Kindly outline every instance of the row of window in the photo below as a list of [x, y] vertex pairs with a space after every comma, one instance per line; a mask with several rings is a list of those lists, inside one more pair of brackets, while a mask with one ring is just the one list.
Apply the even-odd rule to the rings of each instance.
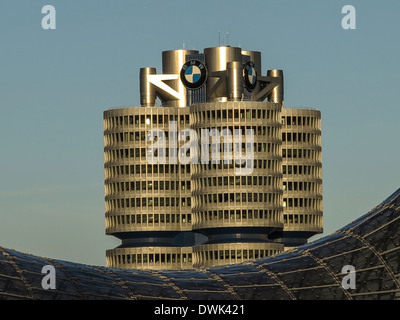
[[214, 110], [196, 111], [192, 113], [195, 123], [207, 121], [224, 120], [228, 119], [239, 120], [245, 120], [243, 119], [252, 120], [277, 120], [277, 111], [273, 110], [263, 109], [224, 109], [220, 110]]
[[140, 165], [131, 165], [111, 166], [105, 168], [105, 177], [106, 179], [120, 175], [126, 175], [141, 174], [139, 173], [146, 174], [169, 174], [169, 173], [173, 174], [177, 173], [186, 174], [190, 174], [190, 164], [184, 165], [177, 165], [171, 164], [173, 165], [163, 164], [157, 165], [147, 164], [142, 164]]
[[[135, 165], [125, 165], [105, 167], [105, 179], [107, 179], [118, 176], [123, 175], [146, 174], [172, 174], [176, 173], [187, 174], [191, 174], [190, 164], [182, 165], [174, 165], [162, 164], [158, 165], [146, 164], [139, 164]], [[193, 173], [195, 174], [204, 170], [231, 169], [246, 167], [250, 167], [246, 160], [242, 164], [238, 164], [234, 161], [230, 164], [220, 162], [219, 164], [212, 163], [196, 165]], [[280, 161], [276, 160], [259, 160], [255, 159], [253, 162], [253, 169], [266, 169], [274, 171], [280, 171]]]
[[317, 215], [299, 214], [284, 214], [284, 223], [287, 224], [312, 224], [318, 226], [322, 226], [322, 216]]
[[195, 253], [196, 265], [201, 265], [202, 263], [207, 264], [208, 261], [216, 261], [214, 262], [221, 261], [228, 262], [232, 263], [261, 258], [279, 253], [279, 250], [255, 249], [239, 249], [235, 250], [213, 250], [197, 252]]
[[234, 186], [238, 187], [247, 186], [270, 186], [278, 188], [278, 183], [280, 183], [281, 179], [277, 177], [271, 176], [250, 176], [252, 175], [244, 176], [237, 176], [209, 177], [203, 177], [193, 180], [194, 190], [199, 190], [200, 188], [215, 187], [219, 187]]
[[[160, 224], [176, 224], [183, 223], [192, 224], [192, 214], [167, 214], [140, 214], [116, 215], [107, 217], [106, 222], [106, 227], [111, 228], [123, 225], [137, 224], [146, 227], [151, 227]], [[203, 223], [207, 221], [225, 221], [238, 222], [242, 223], [246, 221], [261, 219], [280, 222], [280, 212], [276, 210], [215, 210], [213, 211], [199, 212], [194, 215], [195, 220], [194, 223]], [[307, 224], [322, 225], [322, 216], [318, 215], [302, 214], [283, 214], [283, 222], [293, 224]]]
[[[106, 163], [122, 159], [134, 159], [137, 161], [148, 161], [148, 159], [153, 159], [153, 154], [150, 153], [151, 149], [141, 148], [127, 148], [123, 149], [105, 150], [105, 161]], [[219, 155], [220, 162], [226, 162], [221, 156], [228, 152], [227, 154], [234, 162], [233, 155], [237, 152], [244, 156], [250, 149], [245, 147], [245, 143], [242, 143], [242, 149], [233, 148], [233, 144], [227, 144], [227, 147], [223, 144], [216, 145], [212, 143], [210, 150], [212, 154]], [[282, 158], [297, 158], [320, 159], [321, 151], [319, 150], [305, 148], [297, 149], [292, 149], [282, 148]], [[254, 143], [253, 152], [278, 154], [280, 146], [273, 143]], [[161, 158], [165, 156], [168, 160], [170, 153], [170, 148], [159, 148], [155, 150], [154, 157]], [[183, 148], [181, 151], [183, 157], [190, 157], [190, 149]], [[199, 145], [198, 151], [200, 160], [201, 160], [201, 149]], [[213, 160], [211, 155], [209, 162]]]
[[[165, 181], [150, 180], [148, 181], [134, 181], [110, 183], [105, 185], [107, 194], [112, 193], [130, 191], [147, 191], [145, 190], [153, 191], [186, 190], [190, 191], [192, 182], [190, 180], [186, 181], [171, 181], [169, 180]], [[216, 177], [200, 178], [194, 181], [194, 184], [200, 183], [200, 188], [206, 187], [229, 186], [277, 186], [277, 183], [280, 179], [270, 176], [226, 176], [224, 177]], [[311, 182], [283, 181], [283, 190], [293, 191], [304, 191], [317, 192], [321, 183]]]
[[283, 198], [283, 207], [286, 208], [310, 208], [318, 210], [320, 209], [322, 205], [322, 201], [321, 199], [309, 198]]
[[113, 255], [108, 257], [108, 260], [111, 261], [111, 267], [115, 267], [119, 265], [126, 264], [139, 264], [143, 266], [147, 264], [149, 266], [164, 264], [181, 264], [179, 263], [188, 264], [192, 264], [192, 253], [154, 253], [156, 254], [150, 253], [141, 253], [139, 254], [129, 254]]
[[[224, 127], [218, 126], [216, 133], [211, 130], [207, 130], [209, 139], [211, 140], [215, 139], [219, 142], [224, 135], [232, 137], [233, 141], [237, 132], [244, 142], [246, 139], [247, 130], [252, 130], [255, 140], [257, 137], [281, 139], [281, 133], [280, 128], [268, 126], [228, 126]], [[135, 142], [136, 145], [140, 142], [143, 144], [152, 144], [157, 139], [164, 139], [166, 142], [169, 141], [169, 131], [165, 130], [166, 131], [161, 130], [154, 134], [151, 130], [143, 131], [118, 132], [114, 133], [106, 133], [104, 136], [104, 142], [105, 146], [110, 146], [119, 143], [124, 143]], [[190, 138], [190, 129], [185, 129], [181, 131], [181, 136], [178, 141], [181, 142]], [[203, 138], [203, 131], [207, 129], [202, 129], [197, 129], [196, 133], [199, 141]], [[174, 138], [178, 140], [178, 137]]]
[[182, 180], [183, 181], [169, 181], [171, 180], [161, 181], [154, 180], [145, 181], [139, 180], [141, 181], [133, 181], [123, 182], [109, 183], [105, 184], [106, 194], [107, 195], [118, 192], [139, 191], [167, 191], [182, 190], [182, 191], [186, 190], [191, 191], [191, 180], [186, 181]]
[[[208, 130], [208, 135], [211, 139], [215, 137], [219, 139], [225, 135], [229, 137], [229, 134], [233, 139], [237, 134], [242, 136], [243, 140], [245, 140], [245, 135], [249, 129], [253, 134], [255, 139], [258, 137], [266, 137], [270, 138], [281, 139], [281, 130], [279, 127], [269, 126], [258, 126], [252, 125], [254, 126], [246, 125], [233, 125], [231, 126], [215, 126], [217, 127], [207, 129], [203, 128], [197, 128], [196, 132], [200, 140], [204, 135], [204, 130]], [[217, 129], [217, 132], [215, 132], [211, 129]]]
[[290, 149], [282, 148], [282, 158], [289, 159], [297, 159], [295, 158], [303, 159], [301, 158], [317, 161], [321, 161], [321, 152], [317, 150], [311, 149]]
[[[241, 166], [233, 160], [231, 164], [226, 164], [225, 161], [220, 161], [218, 164], [210, 162], [205, 164], [198, 164], [194, 166], [194, 173], [202, 172], [201, 170], [211, 170], [218, 174], [215, 170], [227, 169], [231, 169], [247, 166], [248, 169], [251, 165], [250, 159], [243, 162], [242, 166]], [[281, 161], [277, 160], [270, 159], [266, 160], [258, 159], [254, 159], [252, 164], [254, 169], [267, 169], [275, 171], [280, 171], [280, 167]]]
[[[190, 124], [190, 114], [184, 114], [180, 115], [174, 114], [142, 114], [140, 115], [135, 115], [115, 116], [104, 119], [104, 127], [106, 130], [116, 128], [132, 126], [138, 126], [153, 125], [157, 124], [162, 125], [168, 125], [170, 121], [179, 121], [180, 124]], [[237, 120], [242, 119], [264, 120], [268, 119], [277, 120], [278, 112], [274, 110], [258, 109], [224, 109], [220, 110], [211, 110], [199, 111], [192, 113], [195, 121], [206, 121], [210, 120], [233, 119]]]
[[[152, 148], [148, 149], [143, 147], [141, 148], [132, 148], [105, 150], [105, 163], [123, 159], [134, 159], [137, 161], [148, 161], [148, 159], [153, 160], [153, 156], [160, 158], [164, 157], [169, 158], [171, 151], [167, 146], [164, 148], [155, 148], [154, 150], [154, 154], [151, 153], [153, 150]], [[234, 154], [237, 153], [244, 156], [250, 149], [251, 145], [246, 147], [246, 143], [232, 145], [234, 143], [228, 144], [220, 143], [222, 144], [210, 144], [209, 150], [215, 154], [219, 151], [221, 161], [223, 160], [221, 156], [224, 155], [225, 149], [233, 159]], [[278, 144], [272, 143], [253, 143], [253, 152], [257, 152], [278, 154], [280, 147]], [[185, 147], [181, 149], [181, 156], [190, 156], [190, 148], [188, 151]], [[201, 153], [202, 147], [200, 144], [197, 149], [200, 157]]]
[[[157, 124], [162, 125], [168, 125], [170, 121], [179, 121], [180, 124], [190, 124], [190, 118], [189, 114], [183, 115], [171, 115], [163, 114], [158, 115], [144, 114], [142, 115], [117, 116], [106, 118], [104, 121], [104, 127], [106, 130], [120, 127], [153, 125]], [[259, 109], [231, 109], [227, 110], [213, 110], [201, 111], [193, 113], [194, 119], [197, 122], [212, 120], [229, 119], [233, 119], [237, 120], [242, 119], [252, 119], [259, 120], [272, 119], [276, 120], [277, 112], [273, 110]], [[286, 126], [304, 126], [313, 127], [317, 124], [319, 124], [320, 119], [318, 118], [307, 116], [282, 116], [282, 124]]]
[[308, 175], [320, 177], [321, 175], [321, 168], [319, 167], [307, 165], [282, 165], [282, 173], [285, 175], [297, 175], [295, 174], [304, 175]]
[[219, 204], [223, 205], [229, 203], [237, 203], [237, 204], [265, 202], [268, 203], [273, 204], [277, 201], [279, 201], [279, 195], [275, 193], [255, 193], [245, 192], [241, 193], [237, 192], [238, 193], [224, 193], [204, 194], [196, 195], [194, 198], [195, 203], [194, 206], [200, 205], [201, 206], [207, 204]]
[[[253, 147], [252, 151], [255, 152], [266, 153], [266, 152], [274, 154], [278, 154], [280, 147], [280, 145], [273, 143], [255, 143], [251, 146], [251, 144], [243, 143], [239, 144], [239, 143], [220, 143], [216, 144], [210, 144], [208, 150], [212, 152], [211, 155], [218, 155], [218, 153], [221, 155], [225, 153], [232, 158], [237, 152], [239, 155], [239, 160], [241, 156], [245, 157], [246, 154], [250, 152], [251, 148]], [[202, 147], [204, 147], [199, 145], [198, 149], [201, 156]], [[212, 156], [208, 158], [212, 158]]]
[[319, 134], [307, 133], [283, 132], [282, 135], [282, 141], [285, 142], [298, 142], [303, 143], [316, 144], [320, 145], [321, 143], [321, 137]]
[[141, 208], [164, 207], [191, 207], [191, 197], [138, 197], [136, 198], [112, 199], [106, 200], [106, 210], [111, 211], [119, 209], [130, 208]]
[[[161, 181], [153, 180], [145, 181], [139, 180], [141, 181], [133, 181], [110, 183], [105, 184], [106, 191], [106, 195], [119, 192], [138, 191], [173, 191], [177, 190], [186, 191], [184, 190], [190, 191], [192, 182], [190, 180], [186, 181], [169, 181], [171, 180]], [[268, 186], [277, 187], [280, 180], [276, 177], [266, 176], [228, 176], [223, 177], [216, 177], [200, 178], [193, 181], [194, 186], [200, 185], [200, 188], [215, 187], [238, 186], [236, 187], [249, 186]], [[320, 183], [313, 182], [291, 181], [283, 181], [283, 191], [304, 191], [317, 193], [320, 192]], [[199, 188], [195, 188], [197, 191]]]
[[314, 127], [319, 124], [319, 118], [312, 117], [308, 116], [282, 116], [282, 124], [286, 126], [303, 126]]
[[194, 214], [195, 223], [202, 223], [206, 221], [220, 221], [224, 220], [226, 221], [230, 220], [231, 221], [242, 222], [246, 220], [259, 220], [257, 219], [265, 220], [269, 220], [274, 221], [281, 222], [280, 211], [276, 210], [267, 210], [262, 209], [258, 210], [256, 209], [242, 210], [238, 209], [236, 210], [224, 210], [202, 211]]
[[322, 185], [321, 183], [313, 182], [292, 181], [284, 181], [283, 184], [283, 191], [305, 191], [315, 193], [321, 193], [320, 189]]
[[[187, 191], [191, 190], [192, 181], [188, 180], [176, 180], [178, 181], [170, 180], [162, 181], [154, 180], [145, 181], [141, 180], [139, 181], [132, 181], [108, 183], [105, 184], [106, 191], [106, 195], [119, 192], [138, 191], [172, 191], [176, 190]], [[225, 176], [223, 177], [209, 177], [199, 178], [193, 181], [194, 187], [199, 186], [194, 190], [199, 190], [200, 188], [215, 187], [220, 187], [235, 186], [239, 187], [246, 186], [271, 186], [277, 188], [280, 181], [277, 177], [269, 176]], [[306, 192], [308, 186], [305, 181], [304, 189]], [[283, 190], [286, 190], [286, 182], [284, 182]], [[290, 182], [289, 190], [292, 190], [292, 182]], [[301, 185], [299, 190], [303, 190], [303, 184], [301, 181]], [[295, 186], [297, 189], [297, 182], [295, 182]]]
[[[111, 199], [106, 199], [106, 207], [107, 211], [111, 211], [119, 209], [130, 208], [141, 208], [164, 207], [192, 207], [191, 197], [137, 197], [135, 198]], [[194, 206], [201, 206], [207, 204], [220, 204], [235, 203], [239, 204], [250, 203], [260, 203], [264, 202], [269, 203], [274, 203], [279, 201], [279, 195], [274, 193], [256, 193], [244, 192], [242, 193], [220, 193], [196, 195], [194, 198]], [[307, 208], [307, 205], [303, 206]]]
[[186, 214], [179, 214], [158, 213], [154, 214], [136, 214], [118, 215], [108, 216], [106, 219], [106, 227], [111, 228], [122, 225], [139, 224], [145, 227], [150, 227], [156, 224], [167, 224], [192, 223], [192, 216], [190, 213]]
[[104, 119], [104, 129], [106, 130], [124, 127], [131, 127], [157, 125], [155, 124], [164, 125], [169, 125], [169, 121], [175, 121], [181, 124], [185, 124], [189, 125], [190, 121], [189, 114], [183, 115], [171, 115], [163, 114], [158, 115], [145, 114], [139, 115], [119, 116], [111, 117]]

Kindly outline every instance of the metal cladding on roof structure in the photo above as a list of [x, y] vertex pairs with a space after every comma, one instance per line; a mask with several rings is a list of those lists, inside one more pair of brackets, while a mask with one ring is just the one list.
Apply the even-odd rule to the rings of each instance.
[[[332, 234], [316, 241], [277, 255], [231, 265], [185, 270], [125, 270], [79, 264], [70, 262], [39, 257], [0, 247], [0, 299], [162, 299], [205, 300], [270, 300], [275, 299], [286, 300], [375, 299], [383, 300], [400, 299], [400, 188], [395, 193], [368, 213]], [[44, 276], [41, 272], [44, 265], [52, 265], [56, 271], [56, 288], [45, 290], [41, 285]], [[344, 289], [342, 283], [347, 274], [342, 274], [342, 268], [347, 265], [354, 266], [356, 273], [355, 289]]]

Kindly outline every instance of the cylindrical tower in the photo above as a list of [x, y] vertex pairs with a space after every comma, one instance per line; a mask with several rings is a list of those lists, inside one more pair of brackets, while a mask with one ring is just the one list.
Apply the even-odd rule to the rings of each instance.
[[227, 97], [229, 101], [237, 101], [243, 99], [243, 70], [242, 63], [237, 61], [227, 63], [226, 87], [227, 93]]
[[[181, 71], [183, 64], [187, 61], [185, 56], [190, 55], [196, 54], [199, 52], [196, 50], [191, 50], [180, 49], [176, 50], [170, 50], [162, 52], [162, 70], [163, 74], [172, 74], [179, 75]], [[185, 107], [187, 106], [187, 90], [183, 85], [181, 80], [177, 78], [176, 80], [168, 80], [164, 82], [176, 91], [182, 93], [182, 99], [180, 100], [175, 99], [165, 98], [163, 102], [164, 106]], [[162, 94], [162, 91], [159, 93]]]
[[237, 102], [229, 101], [198, 104], [190, 105], [191, 119], [191, 128], [197, 132], [197, 136], [201, 137], [200, 148], [201, 158], [198, 164], [192, 164], [192, 198], [193, 230], [208, 236], [208, 242], [194, 247], [195, 267], [227, 264], [272, 254], [283, 251], [283, 244], [276, 242], [275, 235], [277, 231], [282, 231], [283, 224], [282, 215], [281, 131], [281, 104], [262, 102]]
[[322, 159], [321, 136], [321, 113], [319, 110], [307, 109], [292, 109], [282, 108], [282, 160], [283, 184], [284, 228], [282, 241], [285, 245], [285, 249], [306, 243], [308, 238], [323, 231], [322, 183]]
[[[129, 108], [110, 109], [104, 112], [105, 206], [106, 234], [119, 238], [123, 243], [118, 247], [107, 251], [106, 256], [107, 266], [121, 268], [146, 269], [179, 269], [192, 267], [192, 246], [194, 242], [194, 236], [192, 232], [191, 203], [190, 165], [178, 163], [176, 157], [169, 158], [175, 152], [177, 133], [181, 129], [189, 126], [189, 117], [188, 108], [162, 107], [135, 107]], [[159, 148], [150, 149], [157, 141]]]
[[271, 92], [268, 96], [268, 101], [276, 103], [281, 103], [284, 99], [284, 95], [283, 76], [283, 71], [281, 70], [274, 69], [272, 70], [268, 70], [267, 72], [267, 76], [274, 77], [278, 77], [282, 78], [282, 84], [277, 85]]
[[156, 73], [156, 68], [153, 68], [148, 67], [144, 68], [141, 68], [140, 71], [140, 105], [142, 106], [149, 107], [156, 106], [156, 89], [153, 84], [151, 84], [148, 78], [149, 75], [155, 75]]
[[214, 87], [220, 79], [220, 77], [214, 75], [214, 72], [222, 71], [226, 71], [228, 62], [237, 62], [242, 63], [242, 59], [241, 48], [235, 47], [229, 47], [222, 46], [209, 48], [204, 49], [205, 59], [205, 64], [208, 70], [209, 76], [208, 80], [206, 84], [207, 96], [207, 101], [211, 102], [214, 101], [228, 101], [227, 85], [222, 81], [218, 87]]

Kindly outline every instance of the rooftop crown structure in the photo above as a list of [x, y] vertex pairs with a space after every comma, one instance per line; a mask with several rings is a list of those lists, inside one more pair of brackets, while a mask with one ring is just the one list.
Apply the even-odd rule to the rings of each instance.
[[228, 46], [204, 49], [204, 54], [194, 50], [178, 50], [164, 51], [162, 55], [162, 74], [149, 67], [140, 69], [140, 106], [105, 110], [104, 119], [105, 188], [106, 233], [122, 240], [121, 246], [106, 252], [107, 266], [134, 269], [182, 269], [229, 264], [276, 254], [288, 248], [306, 243], [308, 238], [322, 231], [321, 113], [311, 109], [284, 109], [284, 87], [282, 70], [270, 69], [263, 76], [261, 70], [261, 53]]

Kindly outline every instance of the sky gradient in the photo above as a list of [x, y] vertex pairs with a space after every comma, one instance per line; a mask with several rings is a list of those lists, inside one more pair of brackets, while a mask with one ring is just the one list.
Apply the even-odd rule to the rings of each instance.
[[[316, 108], [322, 111], [324, 231], [318, 238], [332, 232], [362, 215], [400, 187], [400, 124], [399, 92], [400, 76], [400, 2], [396, 0], [331, 1], [261, 0], [177, 1], [79, 0], [0, 0], [0, 148], [0, 246], [47, 257], [97, 265], [105, 265], [105, 250], [120, 245], [118, 240], [104, 233], [103, 111], [110, 108], [139, 105], [139, 68], [154, 67], [161, 73], [161, 51], [182, 48], [200, 50], [218, 45], [218, 29], [222, 43], [262, 52], [262, 73], [269, 69], [283, 69], [285, 80], [285, 106]], [[344, 30], [341, 25], [343, 6], [348, 4], [356, 7], [356, 30]], [[56, 30], [42, 30], [42, 7], [49, 4], [56, 8]]]

